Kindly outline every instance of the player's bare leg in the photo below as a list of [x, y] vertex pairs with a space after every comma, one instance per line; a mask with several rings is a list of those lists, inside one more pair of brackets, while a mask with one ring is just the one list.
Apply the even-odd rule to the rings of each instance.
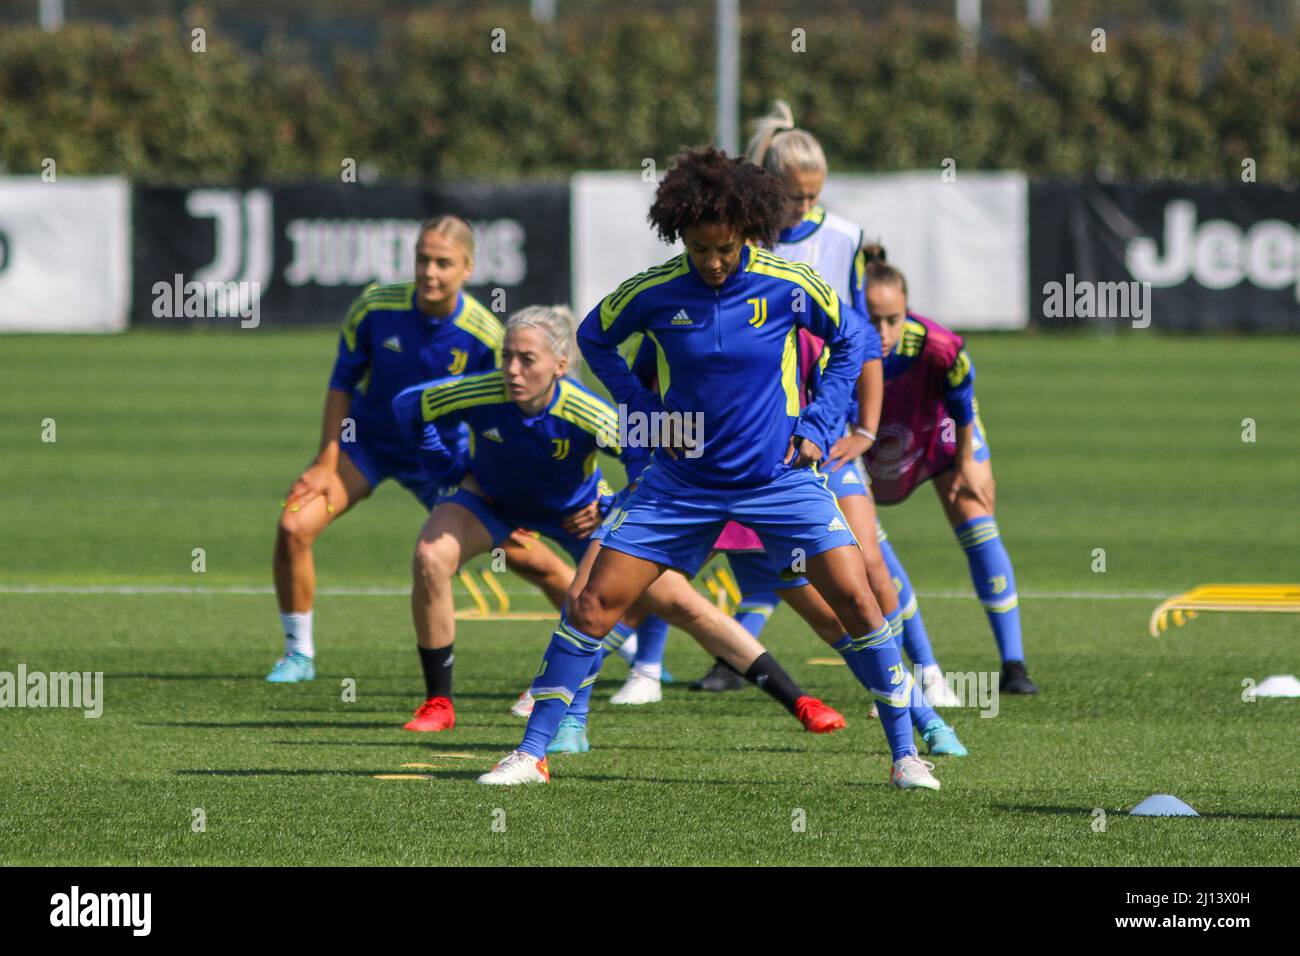
[[490, 533], [470, 511], [456, 503], [443, 503], [435, 508], [420, 531], [413, 559], [413, 583], [411, 595], [412, 616], [418, 646], [431, 649], [448, 647], [455, 641], [455, 613], [452, 591], [452, 579], [465, 561], [491, 550], [492, 542]]
[[491, 535], [478, 518], [459, 504], [447, 502], [435, 507], [419, 534], [412, 563], [413, 579], [411, 598], [412, 617], [426, 686], [426, 697], [404, 729], [416, 731], [440, 731], [454, 728], [455, 718], [452, 702], [452, 675], [455, 611], [452, 596], [452, 580], [463, 563], [492, 549]]
[[865, 565], [869, 584], [883, 614], [892, 614], [899, 604], [897, 593], [879, 545], [876, 529], [877, 517], [874, 504], [870, 498], [862, 495], [853, 495], [837, 499], [837, 504], [847, 520], [850, 528], [859, 543], [860, 553]]
[[327, 493], [300, 503], [291, 503], [283, 508], [278, 523], [273, 562], [274, 581], [280, 610], [285, 613], [308, 611], [312, 609], [316, 585], [312, 545], [327, 526], [340, 518], [371, 493], [370, 485], [344, 452], [339, 455], [338, 469]]
[[556, 609], [560, 609], [573, 579], [574, 569], [549, 547], [536, 534], [519, 528], [502, 545], [508, 569], [538, 588]]
[[314, 678], [313, 608], [316, 585], [313, 551], [314, 542], [329, 525], [371, 494], [370, 485], [345, 453], [339, 455], [338, 466], [322, 494], [287, 499], [279, 518], [273, 555], [273, 574], [278, 604], [286, 637], [285, 653], [266, 678], [271, 683], [293, 683]]
[[970, 486], [959, 486], [956, 468], [949, 468], [933, 476], [931, 480], [949, 524], [955, 529], [967, 521], [981, 517], [992, 517], [994, 512], [995, 486], [992, 475], [991, 460], [972, 462], [968, 467], [974, 469], [981, 480], [986, 480], [990, 491], [987, 503], [982, 503]]

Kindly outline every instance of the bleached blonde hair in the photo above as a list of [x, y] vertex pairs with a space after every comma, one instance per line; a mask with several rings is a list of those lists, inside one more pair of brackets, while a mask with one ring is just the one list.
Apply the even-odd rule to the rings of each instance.
[[532, 327], [542, 332], [547, 341], [548, 346], [557, 358], [572, 362], [574, 350], [574, 332], [576, 324], [574, 315], [567, 305], [559, 304], [550, 306], [538, 305], [528, 306], [511, 315], [504, 326], [507, 335], [513, 330], [523, 327]]
[[828, 168], [824, 152], [818, 140], [811, 134], [795, 126], [790, 106], [784, 100], [776, 100], [771, 111], [753, 124], [754, 132], [746, 149], [749, 160], [780, 177], [790, 170], [826, 173]]

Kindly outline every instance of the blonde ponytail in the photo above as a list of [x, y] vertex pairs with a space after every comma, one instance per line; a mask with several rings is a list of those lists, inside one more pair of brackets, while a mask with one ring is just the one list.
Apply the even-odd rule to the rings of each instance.
[[793, 168], [805, 172], [827, 173], [827, 164], [822, 146], [813, 135], [795, 127], [791, 108], [784, 100], [775, 100], [771, 111], [753, 124], [755, 130], [746, 150], [749, 160], [780, 177]]

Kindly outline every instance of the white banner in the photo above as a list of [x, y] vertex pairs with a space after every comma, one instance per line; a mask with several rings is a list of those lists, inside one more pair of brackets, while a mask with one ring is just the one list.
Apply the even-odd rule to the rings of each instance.
[[48, 183], [37, 177], [0, 177], [0, 332], [118, 332], [126, 329], [130, 294], [130, 190], [127, 181], [119, 177], [62, 178]]
[[[1028, 254], [1028, 187], [1022, 173], [958, 173], [953, 182], [943, 182], [940, 170], [881, 175], [831, 175], [821, 199], [826, 208], [863, 227], [867, 241], [879, 241], [886, 249], [888, 260], [904, 272], [909, 284], [909, 308], [958, 329], [1023, 329], [1027, 323]], [[634, 172], [580, 173], [572, 178], [572, 305], [580, 318], [625, 279], [639, 271], [665, 261], [681, 249], [660, 243], [646, 219], [656, 187]]]

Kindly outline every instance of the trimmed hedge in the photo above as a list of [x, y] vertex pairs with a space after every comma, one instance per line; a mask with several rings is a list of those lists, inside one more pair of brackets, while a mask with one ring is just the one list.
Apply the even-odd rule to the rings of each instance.
[[[52, 36], [29, 27], [0, 32], [0, 161], [9, 174], [38, 173], [46, 156], [65, 174], [119, 173], [153, 181], [334, 178], [348, 156], [388, 178], [563, 176], [577, 169], [639, 168], [646, 157], [664, 165], [679, 147], [710, 140], [713, 116], [713, 40], [711, 16], [617, 10], [567, 14], [542, 27], [520, 12], [416, 14], [393, 22], [375, 54], [340, 53], [327, 71], [290, 40], [274, 40], [254, 54], [222, 35], [219, 18], [207, 31], [207, 52], [192, 52], [190, 30], [174, 21], [153, 19], [128, 31], [75, 24]], [[834, 169], [868, 171], [938, 167], [949, 156], [963, 169], [1020, 168], [1032, 175], [1140, 179], [1239, 179], [1244, 158], [1256, 159], [1259, 182], [1300, 178], [1300, 35], [1282, 36], [1258, 24], [1196, 25], [1174, 34], [1153, 23], [1107, 37], [1107, 53], [1094, 53], [1089, 23], [1057, 19], [1045, 31], [1014, 23], [985, 37], [978, 59], [967, 62], [960, 32], [949, 18], [787, 15], [746, 16], [742, 47], [743, 117], [757, 117], [777, 95], [792, 101], [797, 122], [819, 135]], [[791, 30], [806, 30], [806, 52], [793, 52]], [[490, 48], [496, 28], [505, 29], [505, 53]]]

